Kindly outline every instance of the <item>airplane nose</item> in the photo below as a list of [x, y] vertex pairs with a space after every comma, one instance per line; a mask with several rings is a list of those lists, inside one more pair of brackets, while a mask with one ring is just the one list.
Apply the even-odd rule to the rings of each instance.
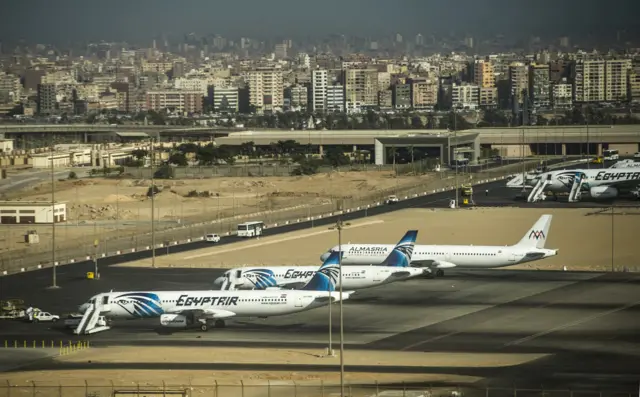
[[330, 252], [326, 252], [320, 256], [321, 261], [325, 261], [329, 258], [330, 254]]

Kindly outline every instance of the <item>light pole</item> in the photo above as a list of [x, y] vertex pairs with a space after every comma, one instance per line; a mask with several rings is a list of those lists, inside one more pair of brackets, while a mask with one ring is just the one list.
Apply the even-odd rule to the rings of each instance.
[[454, 156], [455, 174], [455, 207], [457, 210], [458, 206], [459, 195], [458, 188], [458, 167], [457, 146], [458, 142], [457, 141], [457, 119], [456, 108], [454, 105], [453, 110], [453, 119], [454, 135], [454, 148], [453, 152]]
[[[343, 315], [343, 308], [342, 265], [342, 258], [341, 235], [343, 227], [351, 225], [348, 223], [344, 223], [340, 217], [335, 225], [329, 229], [338, 230], [339, 268], [339, 297], [340, 327], [340, 377], [341, 397], [344, 397], [344, 338]], [[329, 301], [331, 305], [331, 299]]]
[[611, 209], [611, 272], [614, 272], [614, 215], [615, 217], [614, 210], [614, 206], [612, 206]]
[[56, 250], [55, 246], [56, 242], [56, 224], [55, 191], [54, 159], [54, 148], [55, 142], [53, 138], [52, 138], [50, 150], [51, 168], [51, 201], [52, 223], [52, 253], [51, 251], [52, 259], [53, 278], [52, 282], [51, 289], [56, 289], [60, 288], [57, 284]]
[[99, 274], [98, 263], [98, 250], [99, 240], [95, 238], [94, 243], [94, 279], [98, 279], [100, 278]]
[[155, 194], [154, 171], [154, 148], [153, 137], [151, 140], [150, 153], [150, 157], [151, 165], [150, 163], [151, 173], [151, 219], [152, 251], [152, 267], [155, 268], [155, 251], [156, 247], [155, 238]]

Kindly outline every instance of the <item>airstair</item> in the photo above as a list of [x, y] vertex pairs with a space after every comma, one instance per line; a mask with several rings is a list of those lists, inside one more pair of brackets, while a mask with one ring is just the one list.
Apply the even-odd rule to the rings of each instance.
[[92, 302], [89, 308], [85, 311], [81, 320], [74, 332], [76, 335], [91, 334], [103, 331], [110, 329], [110, 327], [105, 325], [101, 326], [97, 326], [100, 316], [110, 311], [109, 298], [109, 294], [104, 294], [106, 295], [99, 296]]
[[583, 182], [584, 174], [579, 172], [575, 175], [571, 189], [570, 194], [569, 192], [568, 202], [576, 202], [580, 201], [580, 198], [582, 194], [582, 186]]
[[529, 194], [527, 201], [531, 203], [539, 201], [544, 200], [546, 197], [544, 193], [546, 188], [551, 182], [551, 175], [546, 175], [546, 178], [540, 178]]
[[225, 279], [221, 287], [221, 290], [236, 290], [238, 286], [244, 285], [245, 279], [240, 268], [236, 271], [230, 272], [229, 276], [225, 277]]

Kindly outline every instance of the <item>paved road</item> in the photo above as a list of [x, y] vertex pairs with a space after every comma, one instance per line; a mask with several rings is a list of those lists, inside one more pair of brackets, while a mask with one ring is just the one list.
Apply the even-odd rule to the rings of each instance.
[[[346, 348], [446, 352], [543, 353], [550, 355], [538, 361], [507, 368], [422, 368], [421, 372], [465, 374], [486, 377], [491, 385], [498, 386], [558, 387], [580, 389], [587, 387], [638, 387], [632, 375], [640, 372], [639, 326], [640, 276], [629, 274], [607, 274], [504, 270], [466, 271], [458, 270], [441, 279], [419, 279], [362, 291], [344, 304]], [[236, 320], [225, 329], [202, 333], [195, 331], [166, 332], [153, 320], [119, 322], [108, 332], [89, 336], [94, 346], [128, 345], [215, 346], [245, 346], [313, 347], [321, 350], [328, 344], [327, 307], [293, 315], [271, 318], [264, 320]], [[109, 267], [103, 270], [103, 279], [99, 281], [83, 280], [81, 272], [67, 269], [60, 276], [62, 290], [46, 290], [47, 274], [22, 275], [1, 286], [5, 294], [21, 298], [44, 309], [59, 312], [70, 311], [94, 293], [108, 289], [188, 289], [207, 288], [221, 270], [179, 269], [137, 269]], [[47, 324], [31, 324], [6, 321], [0, 331], [0, 339], [50, 341], [76, 339], [65, 331]], [[381, 368], [349, 367], [350, 371], [412, 372], [415, 368]], [[160, 364], [135, 363], [121, 368], [156, 367], [161, 370]], [[334, 310], [334, 343], [338, 343], [338, 310]], [[42, 362], [32, 369], [51, 370], [51, 364]], [[259, 364], [241, 367], [248, 370], [266, 369]], [[107, 364], [93, 363], [94, 368], [108, 368]], [[56, 363], [56, 370], [68, 368]]]

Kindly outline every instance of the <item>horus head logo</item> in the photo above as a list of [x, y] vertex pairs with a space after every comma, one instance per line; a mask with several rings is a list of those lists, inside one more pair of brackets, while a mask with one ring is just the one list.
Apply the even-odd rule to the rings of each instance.
[[529, 239], [534, 239], [538, 240], [541, 238], [546, 238], [546, 237], [543, 231], [538, 231], [534, 230], [530, 232]]
[[255, 276], [255, 280], [248, 278], [250, 282], [252, 282], [257, 289], [265, 289], [269, 287], [273, 287], [277, 286], [277, 281], [272, 270], [266, 269], [253, 269], [255, 270], [250, 270], [245, 273], [247, 274], [251, 274]]

